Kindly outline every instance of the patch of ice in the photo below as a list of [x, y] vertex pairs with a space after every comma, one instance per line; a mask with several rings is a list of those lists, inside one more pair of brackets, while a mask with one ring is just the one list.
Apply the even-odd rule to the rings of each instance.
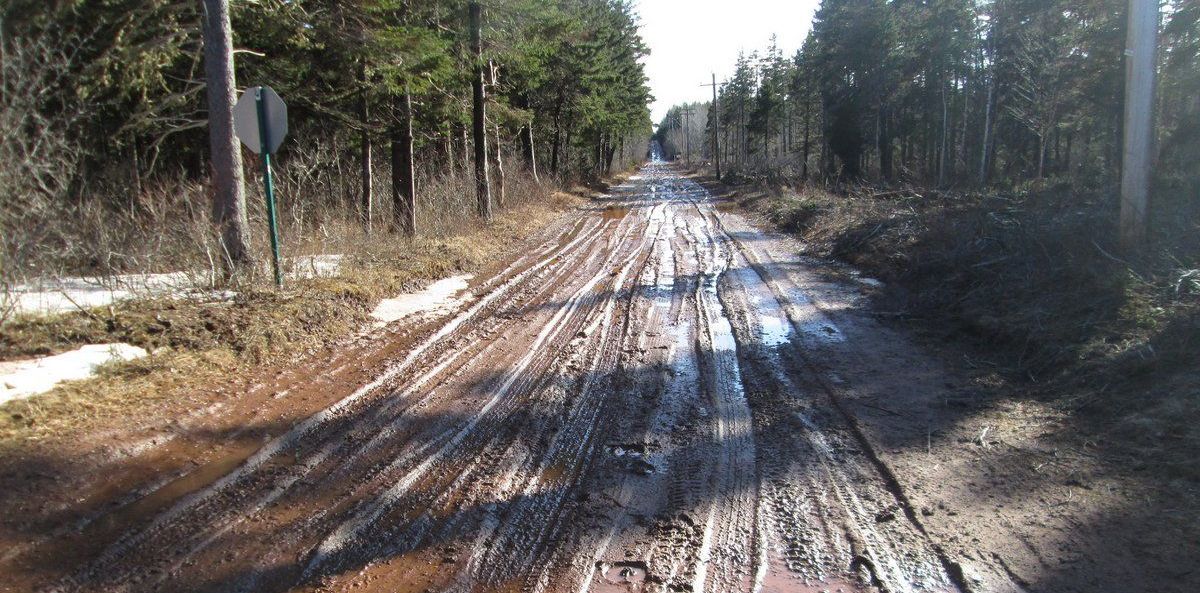
[[66, 353], [29, 360], [0, 362], [0, 403], [28, 397], [49, 391], [64, 381], [84, 379], [92, 376], [98, 367], [110, 362], [131, 360], [147, 356], [147, 351], [142, 348], [123, 343], [87, 345]]
[[859, 277], [857, 279], [859, 283], [869, 286], [874, 287], [881, 287], [885, 284], [881, 281], [873, 278], [865, 277]]
[[770, 347], [783, 345], [790, 342], [791, 326], [782, 318], [774, 315], [766, 314], [762, 314], [759, 318], [761, 325], [761, 338], [764, 345]]
[[418, 292], [398, 295], [397, 297], [381, 301], [370, 315], [381, 324], [399, 320], [411, 314], [422, 312], [447, 312], [461, 301], [456, 295], [466, 289], [469, 281], [474, 276], [465, 274], [441, 279], [431, 284], [423, 290]]

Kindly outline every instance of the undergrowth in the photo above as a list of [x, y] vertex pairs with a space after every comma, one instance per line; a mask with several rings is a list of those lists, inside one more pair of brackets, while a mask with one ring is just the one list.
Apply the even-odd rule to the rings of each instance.
[[53, 353], [92, 343], [125, 342], [151, 350], [153, 355], [129, 362], [106, 365], [96, 379], [65, 383], [46, 394], [0, 405], [0, 448], [67, 432], [83, 430], [121, 415], [135, 415], [168, 397], [187, 397], [192, 389], [262, 365], [284, 364], [335, 344], [369, 325], [369, 314], [380, 300], [416, 288], [421, 282], [456, 273], [475, 271], [509, 253], [559, 213], [577, 202], [573, 195], [557, 193], [526, 201], [502, 212], [492, 224], [461, 223], [462, 232], [437, 237], [399, 238], [371, 242], [370, 248], [349, 255], [334, 277], [289, 281], [282, 291], [252, 286], [241, 287], [232, 301], [208, 301], [180, 299], [139, 300], [47, 317], [17, 317], [6, 322], [0, 335], [0, 360]]
[[1165, 466], [1173, 472], [1200, 480], [1192, 455], [1200, 446], [1200, 277], [1200, 189], [1196, 180], [1168, 179], [1157, 184], [1149, 245], [1135, 253], [1122, 253], [1115, 242], [1119, 212], [1114, 189], [1081, 186], [1062, 180], [1044, 180], [1008, 191], [971, 193], [859, 188], [836, 194], [815, 187], [743, 186], [736, 194], [739, 203], [764, 215], [782, 229], [800, 236], [815, 255], [842, 260], [885, 282], [879, 305], [897, 316], [913, 320], [936, 338], [972, 342], [974, 355], [988, 358], [985, 364], [999, 369], [1007, 378], [1069, 410], [1080, 412], [1119, 439], [1140, 464]]

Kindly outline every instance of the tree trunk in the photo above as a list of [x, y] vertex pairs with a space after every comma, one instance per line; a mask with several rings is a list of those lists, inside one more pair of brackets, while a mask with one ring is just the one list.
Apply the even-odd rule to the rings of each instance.
[[411, 95], [407, 91], [399, 98], [400, 126], [393, 129], [392, 145], [393, 207], [394, 222], [397, 231], [405, 235], [412, 236], [416, 231], [416, 197], [413, 155], [412, 114]]
[[458, 130], [459, 142], [461, 150], [461, 157], [459, 160], [461, 164], [461, 168], [464, 173], [470, 169], [470, 142], [469, 142], [467, 129], [465, 125], [459, 125]]
[[443, 150], [446, 161], [446, 177], [452, 176], [455, 170], [455, 163], [453, 135], [453, 126], [447, 122], [445, 130]]
[[[521, 153], [525, 168], [531, 175], [535, 182], [540, 182], [538, 177], [536, 155], [536, 147], [534, 142], [533, 119], [521, 127], [518, 134], [521, 142]], [[524, 94], [517, 96], [517, 106], [522, 109], [529, 110], [529, 102], [528, 97]]]
[[505, 183], [505, 172], [503, 167], [502, 154], [501, 131], [500, 127], [497, 123], [494, 127], [495, 140], [494, 159], [494, 166], [496, 173], [496, 183], [497, 195], [496, 204], [498, 208], [503, 208], [506, 202]]
[[228, 0], [204, 0], [203, 29], [206, 84], [213, 190], [213, 216], [221, 231], [221, 239], [229, 267], [227, 271], [232, 273], [234, 268], [243, 268], [252, 263], [249, 241], [248, 219], [243, 184], [243, 173], [238, 142], [233, 133], [233, 108], [235, 100], [235, 76]]
[[1071, 175], [1072, 154], [1074, 135], [1074, 130], [1068, 132], [1066, 141], [1065, 154], [1063, 158], [1062, 166], [1064, 171], [1067, 175]]
[[944, 186], [946, 181], [946, 163], [948, 143], [949, 109], [946, 88], [944, 82], [941, 89], [942, 109], [942, 114], [941, 137], [938, 152], [938, 181], [937, 185], [940, 187]]
[[522, 151], [527, 170], [529, 171], [535, 182], [541, 182], [538, 175], [533, 126], [532, 121], [521, 128], [521, 135]]
[[[140, 198], [143, 194], [143, 178], [139, 156], [139, 144], [136, 137], [131, 142], [129, 152], [131, 181], [134, 189], [134, 198]], [[2, 26], [3, 22], [0, 22], [0, 26]], [[4, 43], [1, 38], [0, 43]]]
[[889, 126], [889, 114], [886, 106], [881, 106], [878, 117], [879, 134], [878, 141], [879, 160], [880, 174], [884, 181], [888, 182], [892, 181], [893, 173], [891, 134]]
[[1037, 179], [1043, 179], [1045, 171], [1046, 149], [1046, 138], [1044, 132], [1038, 132], [1038, 149]]
[[475, 71], [472, 77], [473, 130], [475, 169], [475, 181], [479, 215], [486, 221], [490, 221], [492, 217], [492, 205], [490, 192], [486, 124], [486, 112], [484, 86], [486, 65], [482, 58], [481, 35], [481, 5], [473, 0], [468, 6], [471, 38], [471, 53], [475, 63]]
[[570, 151], [573, 131], [573, 127], [569, 122], [569, 117], [568, 119], [568, 124], [566, 127], [564, 134], [564, 140], [562, 150], [562, 168], [564, 175], [569, 175], [571, 170], [570, 157]]
[[372, 231], [373, 219], [372, 186], [373, 180], [372, 161], [372, 143], [369, 128], [369, 105], [367, 93], [366, 67], [364, 63], [360, 68], [360, 82], [363, 86], [360, 99], [361, 153], [360, 157], [361, 175], [361, 206], [365, 231], [369, 235]]
[[765, 165], [769, 166], [770, 162], [770, 124], [769, 115], [764, 117], [764, 148], [763, 159]]
[[560, 136], [561, 132], [558, 126], [556, 115], [555, 130], [554, 128], [553, 139], [551, 154], [551, 171], [553, 175], [557, 176], [559, 169]]
[[605, 142], [604, 151], [604, 174], [609, 176], [612, 172], [612, 166], [616, 147], [611, 140], [611, 137]]
[[978, 181], [980, 185], [985, 185], [988, 181], [988, 174], [990, 162], [993, 110], [994, 111], [996, 84], [994, 71], [989, 78], [985, 112], [980, 163], [978, 174]]
[[958, 128], [955, 153], [955, 160], [952, 166], [956, 171], [960, 170], [969, 175], [969, 167], [967, 159], [967, 136], [969, 124], [970, 108], [970, 87], [971, 79], [964, 77], [962, 86], [963, 90], [963, 98], [960, 124]]
[[561, 122], [562, 108], [564, 100], [564, 92], [562, 88], [559, 88], [553, 114], [553, 139], [551, 159], [551, 171], [556, 177], [559, 171], [559, 161], [561, 134]]
[[810, 121], [811, 101], [805, 101], [804, 128], [803, 154], [802, 171], [802, 180], [807, 182], [809, 178], [810, 142]]

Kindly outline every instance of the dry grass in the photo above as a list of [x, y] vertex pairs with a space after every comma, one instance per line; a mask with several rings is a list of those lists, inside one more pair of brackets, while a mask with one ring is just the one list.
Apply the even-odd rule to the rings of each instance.
[[1041, 182], [1006, 193], [969, 194], [932, 192], [916, 189], [883, 192], [864, 187], [837, 195], [814, 187], [742, 186], [737, 201], [801, 237], [815, 254], [844, 261], [886, 282], [879, 306], [912, 321], [939, 340], [955, 340], [973, 345], [972, 357], [998, 369], [1013, 383], [1089, 420], [1095, 430], [1121, 435], [1123, 450], [1141, 462], [1200, 480], [1200, 471], [1192, 459], [1200, 444], [1200, 386], [1195, 353], [1200, 345], [1200, 206], [1195, 185], [1176, 180], [1159, 182], [1152, 245], [1140, 253], [1122, 254], [1114, 244], [1117, 215], [1115, 195], [1098, 188], [1076, 190], [1066, 181]]
[[148, 348], [153, 355], [133, 362], [109, 365], [97, 378], [65, 384], [46, 394], [0, 406], [0, 450], [56, 435], [77, 434], [117, 417], [132, 416], [168, 398], [185, 398], [198, 387], [269, 363], [282, 364], [329, 346], [361, 330], [369, 322], [369, 313], [380, 299], [416, 288], [422, 282], [455, 273], [474, 271], [512, 253], [528, 237], [551, 222], [561, 212], [579, 204], [575, 196], [525, 184], [522, 199], [514, 200], [488, 227], [468, 218], [457, 223], [462, 231], [409, 239], [379, 232], [348, 254], [336, 277], [291, 281], [283, 292], [246, 286], [232, 302], [207, 302], [187, 300], [143, 300], [51, 317], [20, 318], [8, 321], [0, 338], [0, 357], [8, 358], [59, 351], [83, 344], [120, 341]]

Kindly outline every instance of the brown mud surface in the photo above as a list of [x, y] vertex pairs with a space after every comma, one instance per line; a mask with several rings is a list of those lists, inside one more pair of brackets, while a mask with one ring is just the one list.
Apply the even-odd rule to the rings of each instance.
[[[593, 591], [791, 592], [824, 591], [1185, 591], [1198, 578], [1194, 570], [1196, 540], [1185, 540], [1154, 558], [1090, 555], [1117, 547], [1096, 534], [1034, 484], [988, 481], [990, 463], [1040, 463], [1051, 472], [1084, 471], [1090, 460], [986, 431], [964, 445], [960, 434], [978, 433], [987, 411], [955, 403], [970, 397], [970, 381], [896, 331], [876, 322], [860, 285], [830, 279], [788, 239], [762, 231], [666, 165], [652, 164], [586, 209], [548, 228], [515, 260], [475, 278], [468, 299], [450, 313], [399, 322], [306, 366], [270, 376], [229, 380], [228, 395], [166, 424], [131, 420], [129, 428], [91, 436], [61, 454], [45, 452], [0, 460], [0, 591], [519, 591], [563, 593]], [[1092, 485], [1073, 502], [1101, 512], [1125, 512], [1129, 493]], [[1039, 508], [1047, 519], [1042, 531], [1023, 523]], [[1107, 525], [1113, 516], [1083, 517]]]

